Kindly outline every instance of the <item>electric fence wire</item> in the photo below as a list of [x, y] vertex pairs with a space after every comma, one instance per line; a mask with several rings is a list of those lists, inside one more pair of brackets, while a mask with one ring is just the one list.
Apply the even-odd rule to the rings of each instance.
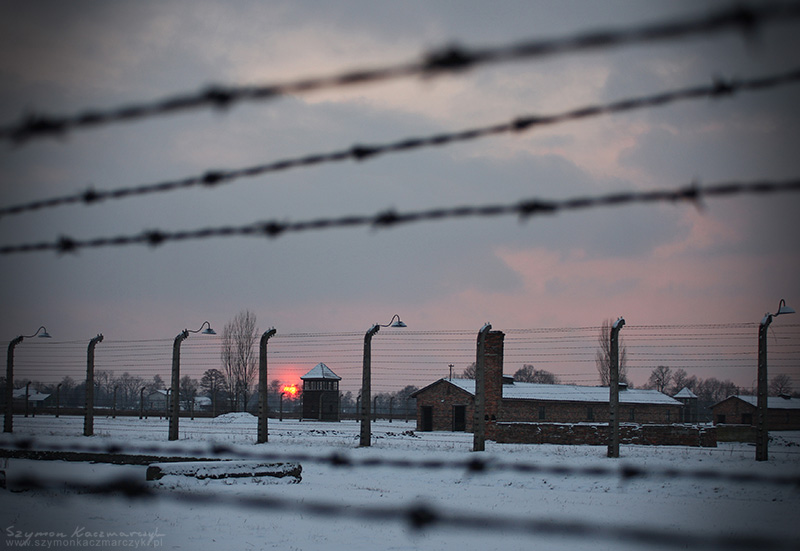
[[[622, 344], [628, 353], [628, 369], [651, 369], [655, 364], [700, 369], [724, 362], [727, 369], [751, 369], [755, 361], [756, 349], [753, 331], [757, 323], [641, 326], [627, 325]], [[376, 344], [375, 364], [376, 374], [401, 365], [403, 373], [429, 378], [447, 373], [447, 365], [453, 363], [460, 371], [474, 361], [474, 332], [462, 330], [386, 333]], [[598, 344], [599, 327], [581, 328], [535, 328], [506, 330], [505, 355], [509, 366], [526, 364], [561, 367], [560, 371], [594, 362]], [[269, 346], [270, 366], [280, 372], [288, 366], [310, 365], [324, 361], [345, 374], [355, 373], [361, 370], [362, 348], [361, 333], [277, 334]], [[171, 339], [155, 340], [117, 341], [108, 339], [95, 352], [96, 373], [108, 372], [111, 379], [117, 379], [122, 371], [133, 377], [169, 373], [173, 345]], [[85, 372], [85, 341], [33, 341], [17, 352], [16, 376], [38, 380], [69, 377], [80, 380]], [[786, 324], [777, 329], [770, 344], [774, 373], [785, 372], [790, 375], [800, 353], [800, 324]], [[192, 375], [206, 368], [221, 368], [221, 338], [210, 337], [188, 341], [183, 349], [184, 373]], [[588, 372], [572, 374], [585, 377]], [[254, 343], [252, 353], [257, 354]]]

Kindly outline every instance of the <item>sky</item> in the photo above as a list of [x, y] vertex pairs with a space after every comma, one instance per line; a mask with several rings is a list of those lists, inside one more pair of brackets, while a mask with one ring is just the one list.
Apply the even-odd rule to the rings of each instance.
[[[781, 300], [800, 305], [800, 198], [795, 194], [708, 199], [702, 206], [664, 204], [573, 212], [523, 221], [513, 217], [441, 221], [385, 230], [360, 228], [289, 234], [273, 239], [247, 237], [88, 250], [72, 254], [37, 253], [0, 256], [1, 340], [28, 333], [43, 324], [60, 340], [87, 340], [98, 333], [121, 340], [170, 338], [207, 320], [218, 330], [240, 310], [254, 311], [262, 328], [274, 326], [281, 332], [363, 331], [398, 314], [413, 330], [478, 329], [489, 320], [495, 329], [599, 326], [604, 319], [624, 316], [629, 326], [757, 322]], [[727, 2], [552, 1], [374, 3], [353, 0], [331, 3], [299, 1], [235, 2], [0, 2], [0, 123], [7, 124], [30, 112], [63, 114], [157, 99], [218, 84], [262, 84], [414, 60], [431, 49], [450, 44], [493, 46], [706, 13]], [[264, 175], [212, 189], [192, 189], [88, 206], [77, 205], [0, 218], [1, 245], [137, 233], [146, 229], [181, 230], [273, 219], [290, 221], [473, 204], [508, 203], [531, 197], [552, 199], [736, 180], [796, 178], [799, 173], [800, 87], [794, 85], [717, 100], [699, 100], [423, 150]], [[0, 144], [0, 202], [3, 206], [95, 188], [115, 189], [263, 163], [284, 158], [504, 122], [520, 115], [554, 113], [580, 106], [712, 82], [713, 78], [752, 77], [793, 69], [798, 63], [798, 23], [771, 23], [750, 37], [732, 32], [680, 41], [484, 66], [457, 75], [406, 79], [240, 104], [222, 112], [207, 109], [85, 130], [19, 145]]]

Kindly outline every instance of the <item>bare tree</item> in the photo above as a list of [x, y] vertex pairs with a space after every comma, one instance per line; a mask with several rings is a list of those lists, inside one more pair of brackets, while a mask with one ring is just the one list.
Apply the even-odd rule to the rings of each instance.
[[199, 385], [197, 380], [192, 378], [188, 374], [180, 378], [180, 400], [186, 403], [187, 406], [194, 403], [198, 392]]
[[699, 379], [694, 392], [698, 396], [699, 400], [713, 404], [723, 400], [728, 397], [738, 394], [738, 387], [729, 380], [721, 381], [713, 377], [706, 379]]
[[475, 379], [476, 375], [476, 364], [477, 363], [473, 362], [466, 367], [463, 371], [459, 378], [466, 379]]
[[226, 385], [225, 376], [219, 369], [208, 369], [203, 375], [199, 384], [200, 387], [212, 401], [212, 412], [215, 416], [218, 409], [218, 398], [223, 395]]
[[518, 382], [536, 383], [545, 384], [557, 384], [558, 380], [555, 374], [542, 369], [538, 370], [532, 365], [528, 364], [524, 364], [523, 367], [516, 371], [513, 376], [514, 380]]
[[248, 310], [243, 310], [224, 326], [222, 337], [222, 345], [221, 358], [227, 386], [230, 393], [232, 410], [238, 411], [240, 402], [242, 409], [246, 408], [248, 392], [255, 377], [258, 359], [255, 345], [258, 334], [258, 328], [256, 324], [256, 316]]
[[665, 392], [669, 386], [673, 376], [671, 369], [667, 366], [660, 365], [652, 370], [646, 388], [654, 389], [660, 392]]
[[114, 380], [114, 384], [119, 387], [121, 394], [119, 397], [119, 406], [124, 409], [133, 409], [138, 401], [140, 388], [144, 385], [144, 381], [140, 377], [131, 375], [125, 371], [122, 375]]
[[692, 391], [696, 388], [698, 381], [696, 376], [689, 376], [687, 372], [681, 368], [677, 368], [672, 374], [672, 382], [670, 394], [674, 395], [681, 391], [682, 389], [687, 388]]
[[[602, 323], [598, 340], [599, 348], [596, 354], [596, 367], [600, 377], [600, 382], [602, 386], [609, 386], [610, 382], [611, 346], [610, 339], [613, 322], [611, 319], [606, 319]], [[627, 371], [627, 353], [621, 335], [619, 341], [619, 352], [618, 356], [619, 372], [619, 382], [628, 384]]]
[[94, 371], [94, 378], [95, 392], [94, 397], [96, 406], [102, 405], [111, 406], [113, 388], [114, 384], [113, 377], [113, 373], [106, 370], [98, 370], [100, 369]]
[[156, 374], [150, 382], [145, 385], [147, 390], [147, 392], [151, 393], [160, 390], [166, 390], [166, 385], [160, 375]]
[[788, 374], [777, 374], [769, 381], [769, 396], [779, 396], [782, 394], [789, 395], [792, 393], [793, 387], [791, 379]]

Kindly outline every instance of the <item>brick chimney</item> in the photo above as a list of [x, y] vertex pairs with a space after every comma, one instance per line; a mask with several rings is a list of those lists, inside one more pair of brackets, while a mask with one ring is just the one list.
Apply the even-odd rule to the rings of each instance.
[[503, 363], [504, 335], [503, 331], [491, 331], [486, 335], [485, 348], [485, 357], [484, 361], [485, 371], [485, 413], [489, 422], [496, 421], [501, 409], [501, 405], [503, 385]]

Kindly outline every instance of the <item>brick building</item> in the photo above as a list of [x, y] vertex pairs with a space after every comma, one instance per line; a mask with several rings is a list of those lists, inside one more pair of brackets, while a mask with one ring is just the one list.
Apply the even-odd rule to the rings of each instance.
[[[755, 426], [756, 420], [757, 396], [750, 396], [736, 395], [727, 398], [712, 406], [714, 425], [721, 424], [746, 425]], [[768, 397], [767, 426], [769, 430], [800, 430], [800, 398], [784, 395], [780, 397]]]
[[[541, 423], [607, 423], [609, 415], [609, 388], [513, 382], [513, 378], [502, 375], [504, 333], [492, 330], [487, 336], [485, 366], [486, 419], [490, 422], [511, 423], [518, 422]], [[411, 395], [417, 401], [417, 430], [472, 431], [475, 391], [475, 379], [439, 379]], [[655, 424], [682, 423], [682, 403], [658, 391], [633, 389], [620, 385], [620, 422]], [[487, 425], [487, 437], [491, 432], [491, 427]]]

